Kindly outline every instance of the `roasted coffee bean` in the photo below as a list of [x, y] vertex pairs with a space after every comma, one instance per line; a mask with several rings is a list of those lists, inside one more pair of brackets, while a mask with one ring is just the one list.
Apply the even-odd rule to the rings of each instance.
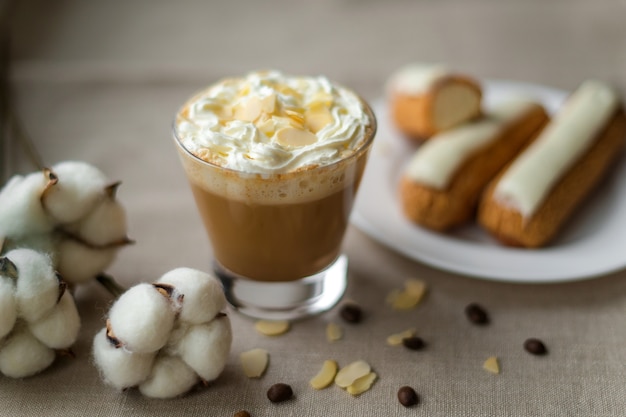
[[547, 350], [545, 346], [541, 340], [534, 338], [528, 338], [524, 343], [524, 347], [526, 351], [532, 354], [537, 355], [543, 355], [547, 353]]
[[267, 396], [270, 401], [275, 402], [281, 402], [285, 401], [289, 399], [293, 396], [293, 392], [291, 386], [287, 384], [282, 383], [278, 383], [271, 386], [267, 392]]
[[340, 311], [340, 315], [344, 321], [355, 324], [361, 322], [363, 314], [361, 308], [357, 304], [351, 303], [347, 303], [342, 306]]
[[399, 389], [397, 394], [399, 402], [406, 407], [410, 407], [415, 405], [419, 402], [419, 398], [417, 394], [414, 389], [408, 386], [404, 386]]
[[479, 305], [475, 303], [471, 303], [465, 308], [465, 312], [468, 318], [472, 323], [480, 325], [484, 325], [489, 323], [489, 318], [487, 312]]
[[235, 413], [233, 417], [251, 417], [249, 412], [245, 410], [242, 410], [236, 413]]
[[419, 350], [423, 349], [425, 345], [424, 341], [420, 337], [414, 336], [402, 339], [402, 344], [407, 348], [413, 350]]

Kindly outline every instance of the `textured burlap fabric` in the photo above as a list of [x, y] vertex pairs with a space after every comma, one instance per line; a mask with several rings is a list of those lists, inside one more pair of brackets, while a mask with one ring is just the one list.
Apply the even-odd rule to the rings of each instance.
[[[78, 159], [93, 163], [122, 184], [118, 196], [128, 210], [130, 235], [138, 243], [123, 250], [109, 271], [124, 285], [153, 281], [177, 265], [209, 269], [212, 251], [202, 228], [170, 136], [172, 118], [179, 105], [194, 91], [224, 75], [271, 67], [297, 73], [323, 73], [374, 100], [384, 95], [384, 82], [395, 68], [410, 61], [443, 61], [482, 78], [504, 78], [534, 82], [571, 90], [588, 77], [599, 77], [626, 89], [626, 7], [623, 2], [472, 1], [414, 2], [394, 1], [232, 2], [67, 1], [55, 4], [31, 0], [22, 3], [15, 34], [16, 62], [14, 77], [20, 112], [45, 162]], [[62, 358], [40, 375], [20, 381], [0, 376], [0, 415], [125, 416], [229, 416], [244, 408], [254, 416], [426, 415], [435, 416], [626, 416], [626, 271], [583, 281], [538, 285], [515, 284], [480, 280], [437, 270], [394, 253], [352, 225], [343, 246], [351, 261], [347, 298], [357, 301], [366, 312], [362, 324], [344, 324], [335, 309], [319, 317], [294, 323], [290, 332], [277, 338], [256, 334], [253, 321], [229, 311], [235, 336], [227, 368], [218, 380], [176, 400], [149, 400], [134, 390], [119, 393], [102, 383], [90, 357], [92, 336], [100, 329], [112, 298], [96, 282], [79, 288], [75, 295], [83, 321], [74, 359]], [[369, 362], [379, 377], [371, 390], [355, 398], [335, 385], [317, 392], [307, 385], [326, 359], [336, 359], [341, 366], [360, 358]], [[406, 312], [393, 311], [385, 302], [386, 295], [412, 276], [428, 282], [429, 292], [417, 309]], [[269, 350], [271, 357], [267, 373], [260, 379], [247, 379], [240, 370], [239, 353], [257, 347]], [[386, 345], [388, 335], [413, 327], [428, 345], [421, 352]], [[277, 381], [291, 384], [296, 397], [280, 405], [268, 402], [265, 391]], [[469, 302], [479, 302], [490, 312], [491, 324], [481, 327], [470, 324], [463, 312]], [[412, 385], [421, 397], [421, 403], [410, 410], [400, 405], [395, 394], [402, 385]], [[542, 358], [528, 354], [521, 345], [530, 336], [544, 340], [550, 353]], [[343, 340], [327, 343], [324, 329], [331, 320], [344, 328]], [[481, 368], [488, 356], [498, 356], [502, 373], [494, 376]], [[18, 157], [14, 168], [20, 172], [31, 168], [23, 157]]]

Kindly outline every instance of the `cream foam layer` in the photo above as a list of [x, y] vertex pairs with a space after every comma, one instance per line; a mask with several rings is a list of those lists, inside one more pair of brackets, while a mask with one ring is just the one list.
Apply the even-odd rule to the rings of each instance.
[[[288, 173], [269, 176], [258, 174], [243, 173], [231, 170], [225, 170], [211, 164], [207, 164], [191, 155], [179, 146], [179, 152], [183, 166], [189, 181], [199, 188], [228, 199], [251, 204], [271, 205], [296, 204], [318, 200], [339, 192], [351, 192], [344, 191], [361, 179], [367, 156], [367, 148], [348, 158], [337, 163]], [[353, 199], [353, 195], [345, 194], [345, 198]]]
[[517, 158], [498, 183], [494, 191], [494, 196], [500, 203], [518, 210], [523, 217], [527, 218], [533, 215], [552, 188], [562, 176], [593, 144], [601, 130], [618, 108], [619, 98], [616, 92], [609, 86], [599, 81], [591, 80], [585, 82], [572, 94], [563, 107], [528, 149]]
[[225, 79], [193, 97], [177, 115], [175, 129], [181, 144], [194, 155], [208, 162], [230, 169], [247, 173], [270, 174], [293, 172], [311, 166], [332, 164], [352, 154], [368, 140], [369, 129], [373, 123], [358, 96], [347, 89], [334, 85], [325, 77], [289, 76], [277, 71], [252, 72], [243, 78]]
[[421, 95], [429, 91], [433, 84], [442, 78], [450, 74], [450, 70], [445, 66], [437, 64], [409, 64], [396, 71], [390, 78], [388, 82], [387, 89], [391, 94], [395, 92], [410, 95]]
[[466, 160], [480, 150], [492, 143], [506, 125], [520, 117], [533, 106], [532, 102], [524, 100], [513, 100], [498, 105], [479, 121], [468, 123], [434, 136], [422, 145], [411, 159], [406, 172], [407, 176], [415, 182], [424, 184], [433, 188], [443, 190], [447, 188], [458, 169]]

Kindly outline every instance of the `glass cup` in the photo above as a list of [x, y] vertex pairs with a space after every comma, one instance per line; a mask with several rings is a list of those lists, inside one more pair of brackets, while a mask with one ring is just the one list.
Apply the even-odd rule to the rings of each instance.
[[363, 174], [376, 129], [375, 115], [367, 104], [361, 99], [363, 108], [370, 120], [360, 147], [343, 159], [329, 165], [316, 166], [288, 173], [264, 174], [242, 172], [207, 162], [194, 155], [182, 144], [175, 123], [174, 136], [180, 158], [213, 249], [213, 269], [223, 284], [227, 299], [232, 307], [244, 314], [255, 318], [272, 319], [296, 319], [320, 313], [333, 307], [343, 296], [347, 283], [347, 257], [341, 253], [342, 241], [345, 234], [356, 193]]

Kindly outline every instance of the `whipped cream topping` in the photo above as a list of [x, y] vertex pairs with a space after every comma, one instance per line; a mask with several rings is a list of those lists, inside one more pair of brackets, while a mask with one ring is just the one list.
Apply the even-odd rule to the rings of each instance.
[[225, 79], [203, 91], [191, 99], [178, 114], [175, 123], [175, 132], [182, 145], [189, 151], [203, 160], [229, 169], [251, 173], [267, 174], [292, 172], [312, 166], [329, 165], [345, 158], [360, 148], [368, 139], [367, 129], [372, 123], [360, 98], [353, 92], [333, 84], [325, 77], [289, 76], [277, 71], [251, 72], [246, 77]]
[[525, 152], [520, 155], [502, 177], [494, 190], [494, 197], [503, 204], [517, 209], [525, 219], [533, 215], [553, 187], [570, 167], [592, 146], [601, 130], [618, 108], [619, 98], [615, 90], [600, 81], [588, 80], [583, 83], [569, 98], [563, 107]]
[[447, 188], [455, 174], [465, 161], [474, 154], [490, 144], [495, 140], [505, 126], [521, 116], [530, 109], [533, 104], [530, 100], [509, 100], [496, 106], [481, 120], [465, 124], [434, 136], [428, 141], [421, 145], [412, 158], [407, 167], [406, 175], [416, 183], [421, 183], [436, 189], [443, 190]]

